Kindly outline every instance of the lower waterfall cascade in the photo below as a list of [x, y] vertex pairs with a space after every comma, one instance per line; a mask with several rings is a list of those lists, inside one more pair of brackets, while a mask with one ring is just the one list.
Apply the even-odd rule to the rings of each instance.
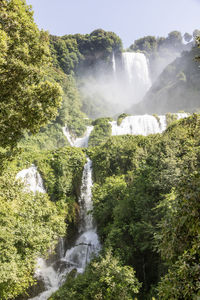
[[[47, 300], [64, 282], [67, 276], [73, 269], [77, 269], [77, 273], [83, 273], [87, 264], [88, 264], [93, 256], [98, 254], [101, 248], [97, 233], [96, 228], [91, 212], [93, 206], [92, 203], [92, 194], [91, 189], [93, 184], [92, 179], [92, 161], [88, 158], [83, 170], [79, 201], [80, 209], [80, 222], [78, 230], [78, 236], [70, 248], [66, 250], [64, 244], [64, 240], [61, 238], [58, 245], [58, 252], [59, 261], [49, 262], [42, 258], [38, 258], [36, 266], [35, 275], [36, 278], [43, 281], [45, 289], [41, 294], [29, 299], [32, 300]], [[112, 129], [112, 135], [123, 135], [127, 134], [138, 135], [138, 134], [145, 135], [159, 133], [163, 132], [167, 126], [166, 116], [161, 116], [144, 115], [140, 116], [128, 116], [123, 119], [119, 126], [116, 121], [110, 122]], [[42, 179], [35, 165], [32, 166], [19, 172], [16, 177], [17, 179], [21, 178], [25, 185], [25, 189], [35, 193], [38, 192], [45, 193], [45, 191]], [[83, 137], [72, 140], [70, 133], [67, 129], [67, 127], [63, 128], [63, 132], [68, 139], [71, 145], [78, 147], [87, 147], [90, 134], [94, 126], [88, 126], [85, 134]], [[185, 113], [176, 113], [177, 119], [185, 118], [189, 115]]]
[[[67, 274], [74, 269], [76, 269], [78, 273], [83, 273], [86, 266], [93, 256], [93, 255], [97, 255], [101, 248], [91, 212], [92, 208], [92, 194], [91, 190], [92, 186], [92, 162], [88, 157], [84, 168], [82, 178], [81, 191], [79, 199], [80, 211], [80, 225], [78, 231], [78, 236], [71, 248], [69, 248], [65, 253], [63, 239], [60, 239], [59, 245], [59, 263], [61, 267], [57, 269], [54, 268], [55, 262], [51, 263], [47, 263], [43, 258], [38, 258], [35, 273], [36, 278], [44, 282], [45, 290], [31, 300], [45, 300], [61, 286], [65, 279]], [[17, 178], [21, 178], [27, 188], [34, 192], [45, 192], [43, 186], [42, 179], [35, 166], [33, 165], [28, 169], [24, 169], [17, 174]]]
[[87, 162], [84, 167], [82, 179], [81, 189], [81, 193], [79, 198], [80, 210], [80, 218], [81, 220], [79, 228], [79, 235], [75, 242], [74, 246], [66, 251], [65, 255], [62, 260], [68, 267], [68, 274], [72, 269], [76, 268], [79, 273], [83, 272], [87, 264], [91, 259], [93, 255], [98, 253], [101, 247], [96, 230], [96, 226], [94, 225], [94, 221], [91, 213], [92, 207], [92, 194], [91, 190], [92, 184], [92, 161], [87, 157]]
[[[112, 135], [124, 135], [128, 134], [135, 135], [142, 135], [146, 136], [150, 134], [162, 133], [162, 132], [166, 130], [167, 126], [167, 119], [165, 115], [158, 116], [156, 117], [152, 115], [137, 115], [133, 116], [128, 116], [123, 119], [120, 125], [118, 125], [116, 121], [114, 121], [110, 122], [110, 123], [112, 127]], [[177, 120], [188, 117], [188, 113], [176, 113]]]

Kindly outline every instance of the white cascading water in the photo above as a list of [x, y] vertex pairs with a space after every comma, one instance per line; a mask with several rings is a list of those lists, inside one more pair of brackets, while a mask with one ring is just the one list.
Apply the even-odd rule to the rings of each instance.
[[79, 200], [80, 208], [81, 208], [80, 215], [79, 237], [77, 239], [73, 247], [66, 251], [66, 253], [62, 260], [68, 267], [65, 273], [69, 273], [72, 269], [76, 268], [79, 273], [83, 272], [87, 264], [91, 259], [93, 255], [98, 253], [100, 249], [100, 244], [96, 230], [91, 212], [92, 208], [92, 194], [91, 190], [92, 184], [92, 164], [91, 160], [87, 157], [87, 162], [84, 167], [82, 178], [81, 193]]
[[177, 120], [179, 120], [183, 118], [186, 118], [190, 115], [187, 113], [176, 113], [177, 117]]
[[151, 86], [151, 82], [147, 60], [144, 54], [140, 53], [129, 52], [125, 52], [123, 53], [122, 54], [122, 60], [124, 68], [125, 74], [126, 89], [125, 94], [129, 94], [132, 99], [132, 104], [140, 101]]
[[35, 278], [36, 278], [43, 281], [45, 289], [45, 291], [35, 297], [30, 299], [31, 300], [46, 300], [55, 292], [59, 289], [60, 283], [61, 278], [59, 273], [55, 271], [53, 265], [48, 265], [46, 261], [42, 258], [38, 258], [37, 261], [35, 274]]
[[67, 139], [71, 147], [72, 146], [73, 148], [74, 144], [74, 140], [69, 131], [67, 127], [63, 127], [62, 130], [63, 128], [63, 133]]
[[[166, 116], [162, 115], [157, 117], [150, 115], [137, 115], [135, 116], [129, 116], [123, 119], [120, 125], [118, 126], [116, 121], [110, 122], [110, 123], [112, 127], [112, 135], [124, 135], [128, 134], [135, 135], [141, 135], [146, 136], [150, 134], [162, 133], [166, 128], [167, 126]], [[178, 121], [179, 119], [188, 117], [188, 113], [176, 113]]]
[[63, 127], [63, 132], [64, 134], [67, 138], [69, 142], [72, 147], [87, 147], [88, 145], [89, 137], [93, 129], [93, 126], [87, 126], [85, 134], [84, 133], [83, 137], [77, 138], [73, 138], [70, 133], [67, 127]]
[[22, 170], [23, 171], [18, 172], [17, 176], [16, 174], [16, 179], [20, 179], [24, 182], [25, 186], [25, 188], [27, 191], [31, 191], [34, 193], [38, 192], [45, 193], [46, 193], [45, 189], [44, 188], [43, 181], [40, 174], [39, 173], [36, 166], [32, 164], [30, 168]]
[[115, 76], [116, 70], [116, 64], [115, 55], [113, 52], [112, 57], [112, 65], [113, 73]]
[[[43, 293], [42, 298], [38, 297], [32, 298], [33, 299], [40, 299], [45, 300], [55, 291], [59, 288], [59, 277], [52, 265], [47, 265], [46, 261], [42, 258], [38, 258], [37, 261], [36, 267], [35, 276], [37, 279], [41, 279], [43, 280], [46, 291]], [[24, 183], [25, 187], [25, 191], [30, 192], [30, 191], [34, 193], [38, 192], [42, 193], [46, 193], [43, 183], [42, 177], [41, 176], [37, 170], [37, 168], [33, 163], [30, 168], [26, 169], [24, 169], [16, 174], [16, 179], [19, 179]], [[59, 244], [62, 249], [62, 239], [60, 239], [60, 243]], [[61, 248], [60, 251], [62, 251]]]
[[[128, 134], [135, 135], [142, 135], [146, 136], [150, 134], [160, 133], [166, 129], [166, 122], [158, 122], [158, 121], [154, 116], [150, 115], [143, 115], [139, 116], [129, 116], [123, 119], [120, 125], [118, 126], [116, 121], [111, 122], [112, 128], [112, 135], [124, 135]], [[165, 119], [163, 118], [162, 117], [162, 121]]]
[[[36, 267], [35, 276], [38, 279], [43, 281], [45, 286], [45, 291], [30, 300], [46, 300], [51, 296], [53, 292], [57, 291], [64, 281], [68, 273], [74, 269], [76, 269], [78, 273], [82, 273], [94, 254], [98, 254], [101, 247], [96, 230], [91, 212], [92, 208], [92, 194], [91, 190], [92, 186], [92, 161], [87, 157], [87, 162], [84, 167], [82, 178], [81, 191], [79, 200], [80, 208], [80, 218], [79, 235], [72, 247], [65, 252], [63, 239], [60, 240], [59, 247], [60, 264], [61, 268], [54, 269], [54, 262], [50, 265], [42, 258], [38, 258]], [[43, 187], [42, 179], [34, 165], [31, 168], [24, 170], [18, 173], [17, 177], [23, 179], [27, 185], [28, 184], [31, 190], [35, 191], [46, 192], [40, 188]], [[28, 177], [30, 180], [26, 181]]]

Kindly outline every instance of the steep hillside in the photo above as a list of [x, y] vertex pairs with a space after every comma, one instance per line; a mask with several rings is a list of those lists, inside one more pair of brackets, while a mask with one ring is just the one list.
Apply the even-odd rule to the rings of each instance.
[[169, 112], [177, 112], [181, 110], [191, 112], [198, 111], [200, 106], [200, 99], [199, 95], [200, 91], [200, 63], [194, 58], [200, 56], [200, 48], [194, 47], [191, 51], [187, 52], [183, 52], [181, 56], [165, 68], [165, 69], [152, 86], [151, 88], [144, 98], [142, 102], [137, 105], [133, 106], [129, 112], [136, 114], [151, 113], [157, 113], [161, 114]]
[[[94, 185], [92, 190], [94, 207], [93, 214], [96, 220], [98, 232], [103, 247], [101, 256], [90, 264], [84, 273], [75, 277], [75, 269], [70, 275], [63, 286], [49, 299], [95, 299], [94, 295], [98, 295], [100, 299], [134, 299], [140, 287], [140, 293], [137, 299], [185, 299], [195, 299], [195, 296], [199, 296], [199, 240], [198, 236], [199, 226], [199, 140], [200, 116], [195, 114], [188, 118], [172, 123], [163, 134], [150, 135], [146, 137], [129, 135], [111, 137], [104, 143], [97, 147], [89, 149], [88, 153], [93, 160], [93, 169]], [[138, 285], [132, 267], [136, 272], [135, 274], [142, 286]], [[131, 284], [127, 286], [127, 278]]]

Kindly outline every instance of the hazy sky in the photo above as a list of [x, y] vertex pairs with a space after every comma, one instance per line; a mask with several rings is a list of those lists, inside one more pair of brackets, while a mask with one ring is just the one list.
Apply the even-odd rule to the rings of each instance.
[[33, 6], [35, 20], [40, 29], [48, 30], [52, 34], [61, 36], [67, 34], [83, 33], [83, 34], [92, 32], [95, 29], [101, 28], [108, 31], [112, 31], [119, 35], [123, 41], [124, 47], [128, 47], [137, 39], [146, 35], [165, 36], [172, 30], [180, 30], [183, 34], [186, 32], [192, 33], [194, 29], [200, 29], [200, 0], [27, 0], [27, 3]]

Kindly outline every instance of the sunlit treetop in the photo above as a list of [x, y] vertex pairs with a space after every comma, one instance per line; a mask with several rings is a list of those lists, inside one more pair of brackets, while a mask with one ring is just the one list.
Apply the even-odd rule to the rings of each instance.
[[50, 64], [50, 54], [48, 46], [48, 34], [43, 31], [39, 31], [33, 19], [33, 13], [30, 6], [26, 5], [25, 0], [4, 0], [0, 2], [0, 96], [0, 146], [14, 145], [22, 136], [25, 129], [35, 132], [50, 119], [54, 118], [61, 100], [61, 91], [58, 85], [48, 80], [45, 72]]

